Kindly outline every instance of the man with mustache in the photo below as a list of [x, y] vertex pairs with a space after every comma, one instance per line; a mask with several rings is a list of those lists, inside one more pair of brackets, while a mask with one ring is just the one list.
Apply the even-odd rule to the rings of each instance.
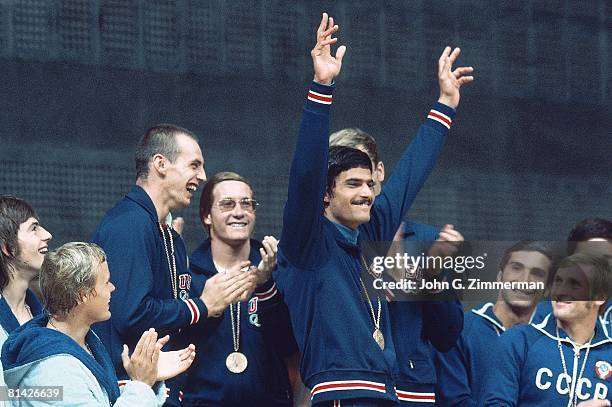
[[495, 374], [489, 374], [486, 384], [487, 392], [484, 405], [491, 406], [577, 406], [609, 406], [612, 351], [612, 340], [607, 337], [599, 316], [612, 291], [612, 270], [605, 259], [587, 254], [578, 253], [561, 260], [553, 280], [551, 297], [553, 310], [540, 324], [523, 325], [509, 331], [501, 337], [500, 354], [496, 359]]
[[[434, 349], [444, 352], [454, 345], [461, 331], [463, 324], [463, 312], [461, 304], [452, 293], [444, 291], [429, 295], [430, 301], [401, 298], [395, 298], [395, 293], [389, 290], [385, 294], [390, 303], [389, 308], [399, 371], [397, 382], [397, 392], [400, 402], [405, 406], [427, 403], [433, 404], [436, 400], [435, 389], [436, 377], [433, 353]], [[453, 256], [464, 237], [451, 225], [446, 225], [440, 230], [432, 226], [404, 220], [394, 239], [402, 243], [400, 249], [414, 255], [425, 251], [431, 256]], [[374, 189], [376, 197], [380, 194], [385, 175], [385, 166], [379, 155], [376, 140], [369, 134], [357, 128], [348, 128], [333, 133], [330, 137], [330, 146], [344, 146], [358, 149], [366, 153], [372, 161]], [[431, 270], [432, 275], [439, 270]]]
[[440, 97], [379, 196], [374, 203], [372, 164], [368, 155], [354, 148], [328, 146], [329, 130], [329, 112], [333, 97], [334, 79], [339, 74], [346, 47], [339, 47], [334, 57], [329, 47], [338, 40], [331, 37], [339, 28], [324, 12], [317, 34], [317, 43], [311, 53], [314, 66], [314, 79], [307, 97], [290, 174], [288, 198], [285, 208], [279, 254], [278, 285], [288, 306], [297, 343], [302, 354], [301, 375], [306, 386], [310, 388], [312, 403], [316, 406], [381, 406], [398, 404], [394, 378], [396, 358], [386, 301], [371, 289], [371, 280], [361, 274], [363, 261], [359, 240], [392, 240], [404, 215], [429, 173], [437, 157], [459, 102], [459, 88], [472, 80], [470, 68], [450, 69], [459, 52], [446, 48], [440, 59], [438, 75]]

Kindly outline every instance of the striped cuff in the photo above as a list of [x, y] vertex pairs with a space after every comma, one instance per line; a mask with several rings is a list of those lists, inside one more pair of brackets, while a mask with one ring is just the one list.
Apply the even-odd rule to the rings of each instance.
[[330, 85], [322, 85], [313, 81], [308, 92], [307, 96], [306, 107], [310, 110], [327, 113], [332, 103], [333, 95], [335, 88], [335, 84], [333, 83]]
[[255, 293], [258, 299], [258, 302], [266, 301], [271, 299], [276, 296], [278, 292], [277, 287], [275, 283], [273, 283], [271, 287], [264, 291], [258, 292]]
[[400, 390], [396, 389], [396, 394], [399, 400], [404, 402], [427, 403], [435, 403], [435, 393], [423, 392], [412, 392]]
[[386, 388], [384, 383], [361, 380], [350, 380], [346, 381], [333, 381], [320, 383], [314, 386], [311, 392], [311, 401], [317, 394], [333, 391], [354, 391], [359, 390], [372, 391], [380, 393], [386, 393]]
[[446, 131], [450, 129], [456, 112], [454, 109], [438, 102], [433, 105], [427, 116], [428, 122], [443, 131]]
[[193, 325], [199, 322], [203, 314], [206, 318], [207, 311], [205, 306], [201, 299], [197, 298], [195, 299], [191, 299], [183, 300], [187, 307], [189, 311], [190, 319], [190, 325]]

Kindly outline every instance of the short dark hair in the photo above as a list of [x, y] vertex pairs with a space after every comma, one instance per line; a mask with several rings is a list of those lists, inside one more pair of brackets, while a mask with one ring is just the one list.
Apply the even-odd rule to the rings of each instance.
[[582, 220], [576, 224], [570, 232], [568, 237], [567, 250], [567, 254], [572, 254], [575, 252], [578, 242], [582, 242], [587, 241], [593, 238], [601, 238], [612, 241], [612, 221], [600, 218], [588, 218]]
[[326, 188], [328, 194], [333, 195], [333, 190], [335, 186], [336, 177], [343, 172], [353, 168], [363, 168], [372, 171], [372, 162], [369, 156], [362, 151], [351, 147], [341, 146], [333, 146], [329, 148], [327, 182]]
[[526, 240], [518, 241], [505, 251], [500, 262], [500, 270], [503, 272], [511, 257], [512, 253], [521, 251], [530, 252], [538, 252], [550, 259], [551, 265], [548, 270], [547, 281], [547, 287], [552, 281], [552, 277], [553, 273], [551, 272], [554, 260], [552, 253], [552, 248], [548, 245], [540, 241]]
[[346, 128], [330, 134], [329, 146], [342, 146], [356, 148], [362, 146], [365, 151], [374, 163], [379, 164], [380, 160], [376, 141], [374, 137], [359, 128]]
[[210, 214], [213, 203], [213, 194], [215, 186], [225, 181], [237, 181], [245, 183], [253, 192], [253, 189], [249, 182], [242, 176], [234, 172], [224, 171], [225, 172], [220, 172], [214, 175], [207, 181], [205, 186], [202, 191], [199, 206], [199, 210], [200, 220], [210, 235], [210, 229], [209, 225], [205, 224], [204, 219]]
[[161, 154], [171, 162], [174, 163], [179, 153], [176, 139], [177, 135], [183, 134], [198, 142], [198, 140], [194, 133], [184, 128], [170, 124], [159, 124], [148, 129], [141, 138], [136, 148], [135, 159], [136, 179], [146, 178], [149, 174], [149, 163], [152, 157], [157, 154]]
[[[18, 233], [20, 225], [31, 218], [37, 218], [35, 211], [29, 203], [22, 199], [12, 196], [0, 196], [0, 291], [6, 287], [13, 271], [13, 261], [20, 253], [20, 249], [18, 243]], [[8, 255], [4, 253], [3, 249], [7, 251]]]
[[[590, 295], [590, 299], [578, 299], [581, 300], [591, 300], [602, 299], [606, 301], [609, 299], [612, 293], [612, 268], [606, 259], [601, 256], [597, 256], [585, 253], [577, 253], [567, 257], [560, 261], [557, 270], [568, 267], [573, 265], [577, 266], [582, 265], [589, 265], [593, 266], [593, 272], [589, 281]], [[605, 307], [605, 303], [604, 306], [600, 307], [600, 314]]]

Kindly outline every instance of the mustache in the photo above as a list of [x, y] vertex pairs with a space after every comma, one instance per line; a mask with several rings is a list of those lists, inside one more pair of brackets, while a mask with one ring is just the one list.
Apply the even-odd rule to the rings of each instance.
[[359, 199], [351, 201], [352, 204], [360, 205], [366, 203], [369, 205], [371, 205], [373, 201], [372, 199], [368, 198], [362, 198], [364, 199]]

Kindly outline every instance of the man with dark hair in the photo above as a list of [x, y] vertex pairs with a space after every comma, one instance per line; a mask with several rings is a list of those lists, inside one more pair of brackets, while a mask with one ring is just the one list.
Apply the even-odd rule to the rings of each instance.
[[[499, 337], [507, 330], [515, 325], [529, 323], [539, 301], [545, 293], [545, 289], [528, 291], [505, 289], [498, 291], [497, 302], [483, 304], [465, 313], [463, 330], [455, 345], [447, 353], [436, 352], [436, 371], [438, 375], [436, 405], [441, 407], [452, 406], [481, 406], [487, 388], [484, 384], [486, 376], [490, 374], [490, 367], [496, 363], [492, 358], [496, 357], [499, 344]], [[552, 275], [552, 258], [547, 247], [540, 242], [528, 241], [520, 241], [505, 251], [500, 263], [497, 281], [510, 282], [540, 282], [546, 285]]]
[[612, 374], [612, 340], [608, 338], [598, 317], [612, 290], [612, 271], [608, 263], [600, 257], [579, 253], [564, 259], [559, 265], [553, 280], [552, 288], [553, 312], [539, 324], [523, 325], [509, 331], [500, 338], [500, 351], [496, 354], [495, 374], [487, 374], [485, 406], [504, 406], [576, 406], [580, 401], [583, 406], [600, 406], [609, 405], [610, 378]]
[[[53, 236], [44, 228], [39, 223], [37, 214], [29, 203], [19, 198], [11, 196], [0, 196], [0, 342], [0, 348], [10, 333], [42, 311], [42, 306], [32, 291], [28, 288], [31, 281], [38, 277], [41, 266], [48, 249], [48, 243]], [[0, 363], [0, 385], [4, 385], [4, 379]]]
[[[339, 74], [346, 47], [339, 47], [334, 57], [329, 49], [337, 40], [331, 36], [339, 29], [324, 12], [317, 34], [317, 43], [311, 53], [314, 66], [314, 77], [302, 115], [302, 119], [289, 179], [288, 198], [283, 217], [283, 230], [280, 242], [278, 284], [289, 309], [295, 336], [302, 354], [301, 373], [304, 383], [310, 388], [313, 405], [373, 406], [392, 405], [398, 402], [395, 387], [396, 358], [386, 302], [375, 292], [370, 293], [361, 277], [363, 259], [359, 243], [361, 239], [378, 241], [391, 240], [399, 226], [402, 218], [428, 175], [439, 153], [459, 101], [459, 87], [472, 80], [470, 68], [450, 69], [460, 50], [446, 48], [441, 56], [438, 73], [440, 97], [378, 198], [374, 201], [371, 159], [364, 153], [346, 146], [329, 152], [329, 113], [334, 86], [333, 80]], [[339, 173], [332, 178], [328, 174], [339, 169]]]
[[121, 362], [122, 343], [126, 343], [132, 348], [142, 332], [152, 327], [162, 335], [170, 334], [172, 339], [168, 346], [171, 350], [186, 346], [178, 331], [220, 314], [226, 306], [254, 289], [254, 277], [236, 270], [211, 280], [202, 292], [190, 297], [191, 277], [188, 268], [186, 250], [183, 239], [165, 222], [170, 211], [188, 206], [195, 191], [201, 182], [205, 181], [204, 162], [201, 150], [195, 137], [191, 132], [173, 125], [164, 124], [149, 128], [138, 144], [136, 155], [137, 181], [132, 190], [107, 213], [95, 231], [93, 240], [106, 251], [109, 266], [113, 271], [113, 282], [117, 289], [111, 300], [112, 319], [97, 324], [94, 328], [108, 349], [120, 380], [127, 378]]
[[570, 232], [568, 238], [567, 253], [570, 255], [577, 252], [589, 252], [593, 254], [601, 254], [612, 260], [612, 221], [600, 218], [587, 218], [578, 222]]
[[295, 352], [296, 348], [288, 324], [283, 328], [276, 322], [287, 321], [286, 310], [283, 318], [278, 321], [271, 315], [264, 319], [262, 313], [266, 307], [274, 314], [282, 308], [277, 289], [271, 274], [276, 265], [277, 241], [273, 236], [265, 236], [262, 242], [252, 239], [256, 218], [256, 209], [259, 204], [248, 181], [235, 172], [221, 172], [214, 175], [206, 184], [200, 197], [200, 218], [209, 236], [190, 256], [190, 268], [192, 272], [192, 290], [197, 293], [203, 289], [214, 276], [226, 273], [237, 265], [247, 260], [259, 267], [253, 271], [257, 277], [257, 288], [250, 297], [224, 309], [222, 317], [215, 323], [208, 323], [190, 330], [191, 341], [198, 347], [198, 359], [187, 375], [187, 382], [182, 386], [183, 396], [182, 405], [197, 405], [291, 407], [291, 389], [284, 358]]
[[[434, 403], [436, 379], [433, 350], [446, 351], [453, 346], [460, 334], [463, 324], [463, 309], [455, 294], [444, 291], [429, 294], [429, 301], [417, 300], [396, 299], [393, 292], [388, 291], [385, 296], [392, 302], [389, 307], [392, 329], [398, 364], [397, 394], [402, 405], [409, 406], [415, 403]], [[464, 237], [450, 225], [445, 225], [441, 231], [432, 226], [404, 220], [394, 239], [403, 242], [399, 247], [402, 252], [416, 253], [427, 252], [431, 256], [445, 257], [455, 254]], [[380, 194], [385, 175], [385, 166], [380, 157], [374, 137], [358, 128], [348, 128], [335, 132], [330, 137], [330, 151], [337, 146], [344, 146], [359, 149], [369, 156], [373, 170], [374, 192], [376, 196]], [[442, 270], [426, 270], [426, 278]]]

